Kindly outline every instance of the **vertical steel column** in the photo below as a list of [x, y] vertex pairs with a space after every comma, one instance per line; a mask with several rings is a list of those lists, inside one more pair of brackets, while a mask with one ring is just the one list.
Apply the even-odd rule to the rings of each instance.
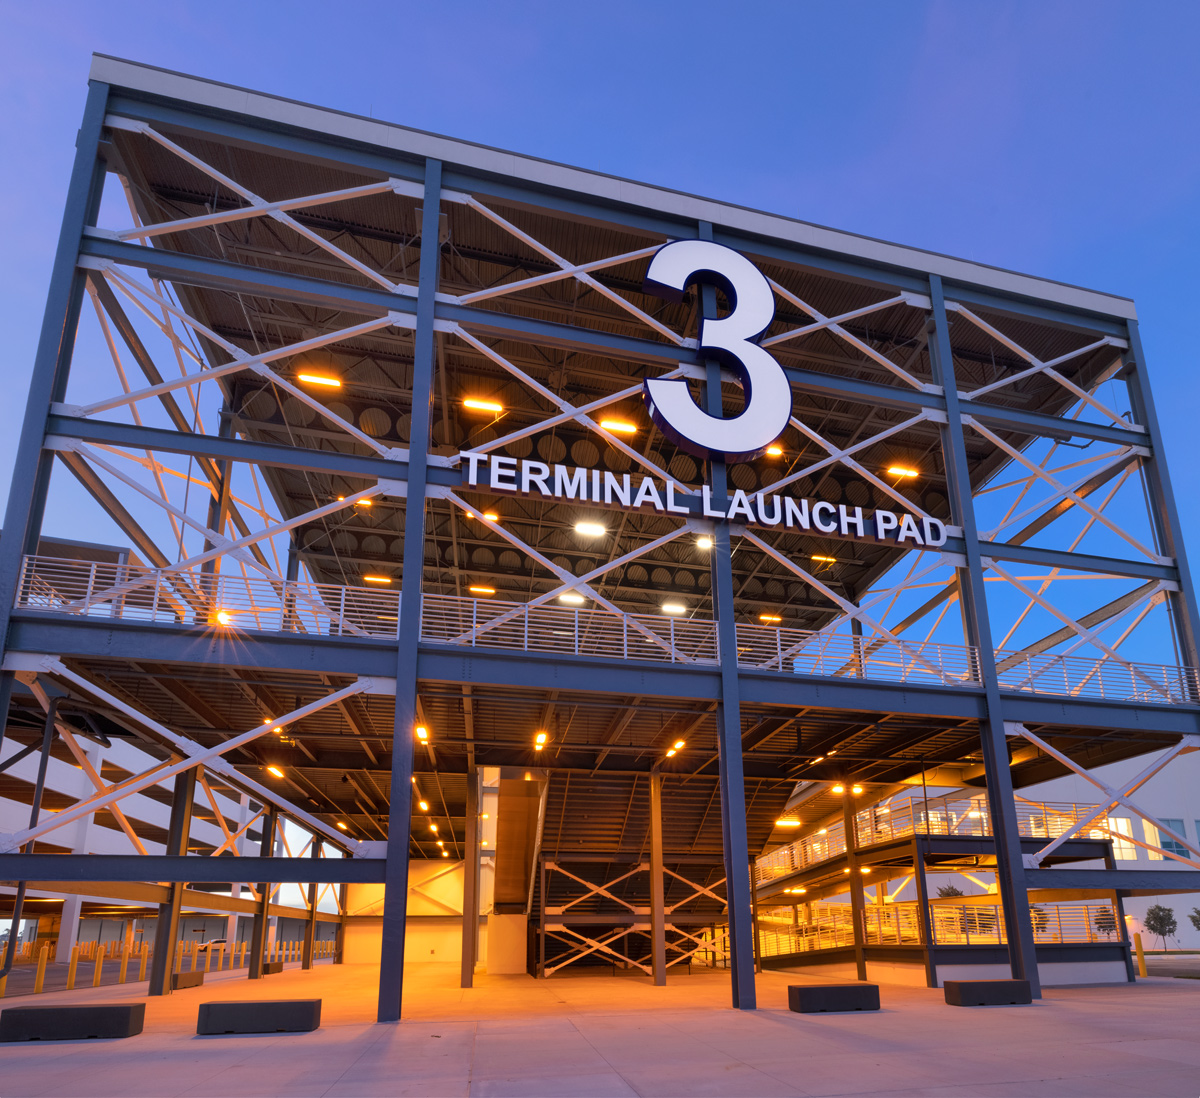
[[[719, 779], [723, 846], [730, 936], [729, 947], [732, 1001], [734, 1009], [756, 1009], [752, 926], [753, 922], [748, 869], [749, 846], [747, 837], [735, 610], [729, 526], [725, 521], [714, 522], [713, 546], [711, 551], [712, 589], [721, 680], [721, 700], [717, 706]], [[719, 362], [705, 361], [706, 379], [704, 389], [705, 410], [712, 416], [723, 416]], [[709, 462], [714, 505], [724, 508], [728, 496], [726, 464], [715, 460]], [[712, 285], [700, 285], [699, 292], [703, 318], [717, 318], [716, 290]], [[701, 221], [698, 227], [700, 239], [712, 240], [712, 225]]]
[[[466, 819], [464, 843], [462, 918], [462, 939], [460, 985], [463, 989], [472, 987], [476, 959], [479, 916], [480, 837], [479, 832], [479, 775], [476, 768], [470, 767], [467, 776]], [[545, 899], [543, 895], [542, 902], [544, 907]]]
[[917, 894], [918, 916], [921, 929], [925, 968], [928, 987], [937, 987], [936, 963], [934, 957], [934, 938], [929, 906], [928, 886], [925, 874], [926, 863], [925, 856], [925, 845], [921, 838], [915, 838], [913, 845], [913, 858], [914, 880]]
[[[149, 981], [148, 994], [154, 996], [170, 995], [183, 890], [187, 886], [182, 882], [173, 882], [168, 885], [168, 901], [160, 905]], [[165, 854], [186, 856], [198, 774], [198, 767], [193, 767], [176, 775], [173, 786], [172, 803]]]
[[[312, 969], [314, 953], [317, 906], [317, 896], [318, 886], [316, 881], [309, 883], [307, 900], [308, 904], [308, 920], [306, 926], [303, 948], [302, 961], [302, 970]], [[320, 859], [321, 841], [314, 836], [312, 840], [311, 857], [315, 859]]]
[[[76, 137], [76, 150], [55, 255], [3, 525], [4, 538], [0, 539], [0, 659], [6, 649], [8, 628], [24, 554], [36, 552], [54, 454], [43, 450], [45, 423], [52, 402], [63, 401], [87, 273], [77, 269], [76, 260], [83, 229], [96, 221], [107, 166], [98, 153], [110, 86], [91, 81], [80, 128]], [[13, 684], [13, 672], [0, 671], [0, 745], [4, 738]]]
[[843, 782], [843, 819], [851, 901], [855, 964], [858, 979], [864, 982], [867, 978], [865, 955], [865, 899], [861, 868], [857, 855], [857, 838], [851, 781], [846, 778]]
[[[259, 882], [258, 887], [259, 894], [253, 918], [250, 950], [247, 975], [249, 979], [260, 979], [263, 975], [264, 954], [267, 941], [271, 887], [270, 882]], [[263, 829], [260, 850], [260, 857], [270, 857], [274, 855], [276, 830], [278, 817], [278, 807], [271, 804], [263, 821]]]
[[651, 945], [653, 980], [655, 986], [666, 986], [665, 903], [662, 826], [662, 774], [652, 773], [650, 777], [650, 877]]
[[[45, 786], [46, 775], [52, 744], [56, 731], [56, 718], [59, 699], [55, 697], [51, 699], [45, 715], [40, 757], [29, 819], [29, 828], [35, 827], [38, 822]], [[27, 884], [26, 880], [20, 880], [17, 885], [9, 934], [3, 962], [0, 966], [0, 983], [5, 979], [13, 966]], [[22, 853], [32, 853], [36, 841], [31, 841], [22, 848]]]
[[401, 600], [398, 615], [397, 672], [389, 814], [377, 1018], [378, 1022], [398, 1022], [401, 1016], [408, 879], [414, 736], [416, 720], [418, 639], [420, 628], [425, 536], [425, 487], [433, 391], [434, 341], [434, 311], [440, 264], [439, 216], [442, 164], [437, 160], [426, 160], [421, 235], [412, 392], [412, 408], [405, 518]]
[[1150, 460], [1142, 462], [1151, 503], [1151, 515], [1161, 553], [1175, 558], [1180, 591], [1168, 595], [1181, 651], [1178, 657], [1189, 667], [1200, 667], [1200, 621], [1177, 509], [1167, 467], [1162, 436], [1151, 392], [1138, 323], [1130, 319], [1127, 323], [1130, 348], [1124, 359], [1126, 365], [1124, 375], [1135, 420], [1146, 428], [1151, 451]]
[[943, 387], [948, 421], [942, 429], [942, 445], [953, 519], [963, 528], [965, 566], [958, 568], [960, 596], [970, 644], [976, 646], [986, 698], [987, 714], [981, 723], [981, 742], [997, 866], [997, 877], [1008, 941], [1012, 977], [1029, 981], [1034, 998], [1041, 997], [1034, 938], [1031, 921], [1003, 716], [974, 509], [942, 283], [939, 275], [930, 275], [932, 330], [929, 344], [934, 380]]

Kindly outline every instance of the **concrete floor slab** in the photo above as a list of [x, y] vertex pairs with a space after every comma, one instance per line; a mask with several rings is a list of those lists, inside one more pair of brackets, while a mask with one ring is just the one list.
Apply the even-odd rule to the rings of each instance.
[[[730, 1010], [728, 978], [722, 971], [673, 976], [663, 989], [645, 979], [585, 974], [536, 981], [526, 977], [479, 977], [475, 988], [462, 990], [454, 965], [411, 966], [401, 1025], [375, 1025], [375, 967], [323, 965], [252, 982], [237, 974], [213, 975], [204, 987], [146, 1000], [144, 984], [45, 994], [42, 1004], [133, 999], [147, 1001], [146, 1032], [124, 1040], [0, 1045], [0, 1090], [6, 1098], [177, 1096], [564, 1095], [578, 1096], [775, 1095], [814, 1098], [839, 1095], [1051, 1098], [1200, 1095], [1200, 1053], [1193, 1036], [1200, 1008], [1200, 981], [1153, 978], [1131, 986], [1055, 989], [1029, 1008], [948, 1008], [939, 990], [883, 986], [881, 1011], [868, 1014], [798, 1015], [786, 1010], [786, 987], [805, 978], [771, 971], [758, 977], [759, 1011]], [[199, 1037], [194, 1033], [199, 1004], [212, 999], [323, 998], [322, 1028], [314, 1033]]]

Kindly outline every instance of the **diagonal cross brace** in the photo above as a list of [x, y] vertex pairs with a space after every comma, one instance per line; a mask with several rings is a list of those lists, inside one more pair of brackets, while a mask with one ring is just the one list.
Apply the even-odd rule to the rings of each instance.
[[1108, 795], [1111, 803], [1036, 854], [1028, 857], [1037, 861], [1026, 868], [1034, 868], [1060, 843], [1098, 816], [1121, 804], [1176, 842], [1193, 852], [1195, 859], [1188, 859], [1161, 848], [1164, 855], [1200, 869], [1200, 850], [1183, 836], [1164, 826], [1155, 818], [1148, 815], [1129, 799], [1129, 795], [1178, 755], [1200, 748], [1194, 737], [1185, 737], [1131, 783], [1130, 793], [1123, 794], [1071, 760], [1068, 756], [1058, 751], [1019, 722], [1005, 722], [1006, 735], [1024, 738]]
[[[276, 726], [286, 726], [345, 698], [372, 689], [375, 683], [369, 678], [360, 679], [351, 685], [214, 746], [205, 748], [178, 734], [66, 667], [57, 657], [49, 656], [41, 658], [39, 670], [63, 678], [104, 701], [167, 740], [182, 757], [156, 765], [56, 814], [32, 828], [0, 837], [0, 852], [15, 850], [46, 833], [101, 809], [123, 798], [196, 766], [205, 766], [240, 785], [259, 799], [278, 805], [313, 830], [345, 847], [348, 840], [321, 821], [239, 772], [221, 756], [259, 738]], [[29, 659], [28, 654], [21, 654], [22, 663]]]
[[[693, 662], [692, 658], [681, 652], [635, 618], [625, 614], [616, 606], [601, 595], [587, 583], [556, 565], [545, 556], [499, 524], [483, 518], [485, 525], [555, 575], [566, 588], [583, 592], [596, 603], [620, 618], [681, 662]], [[475, 509], [450, 489], [443, 489], [441, 495], [466, 511], [474, 513]]]

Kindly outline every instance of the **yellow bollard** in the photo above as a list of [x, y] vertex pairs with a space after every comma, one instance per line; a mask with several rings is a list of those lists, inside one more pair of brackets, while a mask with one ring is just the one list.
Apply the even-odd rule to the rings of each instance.
[[43, 944], [38, 955], [37, 969], [35, 977], [34, 994], [42, 993], [44, 983], [45, 971], [48, 958], [48, 944]]
[[127, 943], [122, 947], [118, 978], [118, 983], [123, 985], [126, 981], [129, 958], [129, 948]]
[[5, 977], [0, 977], [0, 999], [3, 999], [5, 994], [7, 981], [7, 975], [3, 976]]
[[1148, 974], [1146, 967], [1142, 941], [1140, 933], [1134, 933], [1134, 940], [1137, 962], [1138, 972], [1141, 977], [1146, 978]]
[[76, 970], [79, 957], [80, 947], [76, 945], [72, 947], [69, 963], [66, 988], [70, 990], [74, 989], [75, 984]]
[[211, 943], [205, 951], [204, 972], [208, 973], [210, 969], [211, 959], [213, 951], [213, 947]]
[[139, 965], [138, 980], [141, 982], [146, 980], [146, 974], [149, 952], [149, 946], [147, 942], [142, 943]]
[[186, 946], [185, 942], [181, 941], [177, 943], [175, 953], [175, 961], [174, 966], [176, 974], [182, 971], [182, 964], [184, 952]]
[[99, 987], [101, 983], [104, 962], [106, 954], [106, 950], [102, 948], [97, 950], [94, 966], [93, 983], [92, 987]]

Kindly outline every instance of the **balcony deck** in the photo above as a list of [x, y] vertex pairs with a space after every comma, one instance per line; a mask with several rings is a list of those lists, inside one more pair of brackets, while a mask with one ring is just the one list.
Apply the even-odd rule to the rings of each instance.
[[[18, 610], [166, 625], [202, 625], [245, 632], [304, 634], [329, 638], [392, 640], [397, 636], [401, 591], [279, 580], [257, 575], [243, 563], [240, 572], [170, 571], [135, 565], [27, 556], [14, 601]], [[427, 594], [422, 598], [421, 641], [440, 645], [705, 667], [717, 666], [716, 623], [710, 619], [616, 613], [602, 609]], [[973, 647], [745, 623], [736, 624], [739, 667], [749, 671], [915, 685], [956, 690], [981, 688], [978, 652]], [[1200, 701], [1200, 672], [1194, 668], [1045, 654], [1030, 656], [997, 650], [1001, 690], [1025, 694], [1163, 705], [1193, 705]]]

